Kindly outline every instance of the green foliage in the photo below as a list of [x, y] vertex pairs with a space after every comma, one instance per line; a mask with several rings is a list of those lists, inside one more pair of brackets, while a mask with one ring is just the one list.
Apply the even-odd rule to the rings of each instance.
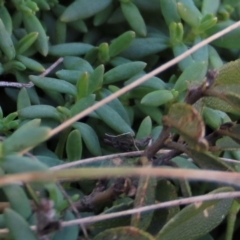
[[[2, 89], [0, 103], [0, 186], [0, 235], [3, 227], [10, 231], [6, 239], [89, 239], [212, 239], [233, 239], [239, 230], [238, 217], [239, 206], [238, 199], [221, 199], [195, 203], [182, 207], [176, 206], [112, 218], [96, 222], [92, 220], [86, 224], [59, 227], [59, 223], [79, 218], [69, 202], [85, 217], [85, 213], [93, 217], [144, 207], [157, 203], [180, 199], [186, 197], [236, 191], [235, 187], [221, 187], [212, 183], [192, 182], [184, 177], [184, 169], [200, 169], [204, 180], [205, 170], [216, 170], [224, 172], [239, 172], [239, 162], [230, 163], [223, 161], [222, 156], [240, 161], [240, 137], [239, 113], [240, 107], [239, 41], [240, 33], [239, 28], [204, 46], [182, 60], [174, 67], [134, 88], [91, 112], [60, 131], [58, 127], [112, 95], [171, 59], [180, 55], [206, 38], [239, 21], [240, 1], [226, 0], [148, 0], [77, 0], [73, 1], [53, 0], [20, 0], [0, 1], [0, 81]], [[160, 168], [181, 168], [183, 172], [182, 178], [170, 179], [148, 176], [129, 176], [122, 178], [86, 179], [80, 181], [66, 174], [68, 182], [56, 184], [48, 181], [38, 182], [39, 174], [51, 171], [50, 168], [65, 167], [73, 164], [80, 165], [84, 158], [89, 158], [90, 167], [118, 166], [137, 167], [145, 169]], [[120, 156], [100, 162], [98, 157], [121, 152], [137, 151], [144, 150], [140, 158], [130, 154], [125, 158]], [[41, 203], [45, 202], [49, 216], [43, 214]], [[13, 184], [4, 184], [7, 177], [12, 178]], [[18, 181], [18, 176], [29, 176], [22, 182]], [[31, 225], [37, 225], [36, 233], [30, 229]], [[156, 153], [163, 149], [169, 152]]]

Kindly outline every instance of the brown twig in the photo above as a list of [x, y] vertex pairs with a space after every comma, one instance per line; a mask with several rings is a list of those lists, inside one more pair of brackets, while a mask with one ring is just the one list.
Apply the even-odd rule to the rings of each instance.
[[164, 147], [164, 145], [165, 141], [169, 138], [170, 132], [170, 128], [166, 126], [163, 126], [163, 128], [157, 140], [150, 146], [146, 148], [143, 155], [147, 157], [148, 159], [152, 159], [160, 149]]

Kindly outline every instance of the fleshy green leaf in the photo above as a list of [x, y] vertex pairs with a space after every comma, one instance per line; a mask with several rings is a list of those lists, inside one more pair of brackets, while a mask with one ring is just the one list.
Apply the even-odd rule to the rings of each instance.
[[139, 127], [138, 131], [136, 135], [136, 139], [141, 139], [150, 135], [152, 130], [152, 122], [150, 117], [148, 116], [145, 118], [144, 118]]
[[64, 43], [51, 46], [50, 45], [49, 51], [49, 55], [61, 57], [64, 56], [76, 56], [86, 54], [89, 50], [93, 48], [93, 46], [89, 44], [80, 42], [73, 42], [71, 43]]
[[76, 87], [75, 87], [71, 84], [63, 80], [59, 80], [59, 79], [45, 77], [37, 76], [30, 75], [29, 78], [35, 85], [43, 89], [54, 91], [61, 93], [69, 94], [73, 96], [76, 96], [77, 92]]
[[9, 137], [3, 141], [3, 143], [2, 150], [4, 155], [20, 152], [30, 148], [30, 149], [34, 147], [38, 144], [48, 139], [50, 131], [50, 128], [44, 127], [22, 127], [17, 130]]
[[48, 38], [44, 29], [41, 23], [34, 13], [31, 13], [23, 12], [23, 19], [24, 25], [28, 33], [34, 32], [38, 32], [38, 36], [34, 44], [39, 52], [44, 56], [46, 56], [48, 53], [49, 48], [48, 45]]
[[189, 83], [195, 81], [200, 81], [204, 79], [207, 69], [207, 62], [203, 61], [201, 62], [199, 62], [193, 63], [185, 69], [178, 79], [177, 80], [174, 86], [174, 89], [180, 92], [181, 92], [187, 89], [188, 82]]
[[[236, 28], [236, 29], [228, 33], [214, 41], [213, 42], [212, 44], [218, 47], [220, 47], [230, 49], [238, 49], [240, 46], [239, 40], [238, 42], [237, 39], [239, 39], [240, 35], [240, 29], [238, 28]], [[226, 20], [228, 21], [224, 21], [220, 22], [213, 27], [207, 31], [208, 36], [210, 36], [230, 26], [235, 23], [235, 22], [231, 20]]]
[[94, 1], [96, 0], [77, 0], [68, 6], [61, 16], [61, 21], [65, 22], [69, 22], [74, 21], [79, 19], [83, 19], [88, 18], [103, 10], [105, 8], [111, 3], [111, 0], [102, 0], [99, 2]]
[[[141, 177], [139, 181], [137, 190], [134, 202], [134, 208], [136, 208], [148, 205], [154, 204], [155, 200], [155, 196], [156, 180], [155, 178], [147, 177]], [[137, 227], [142, 230], [146, 230], [148, 227], [151, 221], [153, 216], [153, 212], [151, 211], [152, 212], [143, 213], [139, 213], [132, 215], [131, 221], [131, 225], [135, 227]]]
[[81, 159], [82, 153], [82, 141], [80, 132], [77, 130], [73, 130], [68, 136], [66, 146], [67, 157], [68, 161], [72, 161]]
[[154, 91], [150, 93], [149, 93], [142, 98], [141, 103], [141, 104], [149, 106], [160, 106], [168, 102], [174, 98], [172, 92], [168, 90], [156, 90], [158, 91]]
[[18, 110], [19, 117], [22, 118], [28, 119], [43, 118], [52, 118], [58, 121], [61, 121], [61, 116], [57, 110], [53, 107], [49, 105], [34, 105], [32, 106], [26, 107], [22, 109]]
[[[186, 207], [173, 217], [161, 230], [157, 235], [156, 240], [169, 240], [176, 239], [180, 240], [191, 239], [196, 239], [206, 234], [219, 225], [227, 214], [232, 204], [233, 199], [229, 199], [215, 200], [203, 202], [192, 204]], [[232, 187], [222, 187], [224, 188], [219, 188], [210, 193], [215, 193], [233, 191]]]
[[77, 114], [86, 109], [94, 104], [95, 99], [95, 95], [93, 94], [90, 95], [79, 100], [72, 106], [70, 111], [71, 111], [72, 116], [76, 115]]
[[202, 152], [191, 149], [189, 149], [189, 153], [190, 157], [194, 160], [192, 161], [201, 168], [203, 169], [225, 171], [230, 171], [234, 172], [235, 170], [229, 165], [214, 155], [208, 152]]
[[17, 102], [17, 107], [18, 111], [26, 107], [31, 106], [31, 104], [28, 94], [27, 90], [24, 88], [22, 88], [19, 92]]
[[7, 227], [10, 231], [11, 235], [13, 236], [15, 240], [20, 240], [24, 239], [29, 240], [37, 240], [37, 238], [33, 231], [30, 228], [28, 224], [19, 214], [12, 210], [8, 208], [4, 210], [4, 219]]
[[[156, 235], [163, 226], [173, 217], [180, 211], [180, 207], [178, 206], [173, 206], [175, 207], [164, 208], [155, 210], [153, 216], [152, 220], [149, 227], [148, 227], [147, 231], [154, 235]], [[178, 198], [176, 187], [169, 181], [165, 179], [162, 179], [157, 182], [156, 191], [155, 197], [157, 202], [164, 202], [174, 200]]]
[[20, 186], [14, 185], [7, 185], [2, 187], [3, 191], [7, 198], [10, 204], [11, 209], [15, 211], [25, 219], [29, 218], [32, 212], [31, 205], [30, 207], [30, 202], [27, 196], [24, 191]]
[[168, 26], [173, 22], [180, 22], [180, 17], [178, 13], [177, 8], [176, 0], [160, 0], [161, 11], [166, 22]]
[[133, 227], [118, 227], [120, 228], [115, 228], [107, 230], [99, 234], [95, 237], [94, 236], [93, 240], [109, 240], [117, 237], [117, 239], [132, 240], [154, 240], [153, 236], [152, 236], [148, 233]]
[[94, 130], [88, 125], [84, 123], [80, 122], [77, 122], [73, 124], [73, 127], [77, 129], [78, 129], [85, 144], [87, 148], [94, 156], [98, 156], [102, 155], [102, 154], [98, 137]]
[[110, 127], [118, 133], [129, 133], [127, 132], [133, 133], [133, 131], [131, 128], [123, 119], [114, 109], [107, 105], [105, 105], [96, 110], [95, 111], [102, 120]]
[[138, 61], [139, 62], [135, 61], [137, 62], [133, 62], [120, 65], [114, 68], [113, 68], [104, 74], [104, 84], [108, 84], [124, 80], [126, 80], [133, 76], [144, 69], [146, 67], [146, 63]]
[[127, 48], [133, 40], [135, 37], [135, 32], [131, 31], [129, 31], [122, 34], [115, 39], [114, 39], [110, 45], [109, 49], [109, 53], [110, 57], [113, 57], [117, 55]]
[[142, 37], [146, 37], [147, 33], [147, 31], [145, 23], [143, 17], [142, 17], [140, 12], [134, 3], [130, 1], [126, 2], [121, 1], [121, 7], [123, 14], [125, 17], [128, 23], [131, 27], [138, 35]]

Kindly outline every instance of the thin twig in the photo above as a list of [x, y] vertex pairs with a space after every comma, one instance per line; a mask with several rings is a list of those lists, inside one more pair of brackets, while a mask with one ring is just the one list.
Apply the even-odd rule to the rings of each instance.
[[[70, 168], [78, 166], [92, 163], [102, 161], [116, 158], [127, 157], [136, 157], [140, 156], [143, 152], [144, 151], [132, 151], [134, 152], [121, 153], [113, 154], [104, 156], [94, 157], [86, 159], [82, 159], [72, 162], [64, 164], [59, 165], [57, 166], [51, 167], [51, 170], [58, 170], [63, 169]], [[168, 150], [163, 150], [166, 151]]]
[[[77, 209], [76, 207], [71, 200], [65, 190], [60, 183], [61, 182], [57, 182], [57, 185], [65, 198], [69, 204], [72, 210], [75, 214], [75, 216], [79, 219], [81, 218], [80, 214]], [[86, 239], [89, 239], [88, 234], [86, 228], [83, 223], [79, 223], [80, 228], [81, 228], [84, 235]]]
[[92, 112], [97, 109], [116, 98], [122, 95], [132, 89], [138, 86], [146, 81], [150, 78], [162, 72], [176, 64], [202, 47], [222, 36], [230, 32], [240, 26], [240, 21], [239, 21], [219, 32], [208, 38], [197, 44], [191, 48], [187, 51], [175, 58], [165, 64], [164, 64], [147, 74], [142, 77], [141, 77], [132, 83], [122, 88], [121, 89], [100, 101], [68, 120], [61, 124], [50, 132], [49, 137], [50, 137], [56, 134], [72, 124], [82, 118], [86, 116]]
[[[134, 152], [120, 153], [114, 154], [96, 157], [89, 158], [85, 159], [81, 159], [76, 161], [56, 166], [49, 168], [52, 170], [58, 170], [76, 167], [78, 166], [85, 165], [101, 161], [108, 160], [116, 158], [133, 157], [137, 157], [141, 156], [144, 151], [132, 151]], [[221, 159], [223, 161], [230, 162], [238, 164], [240, 164], [240, 161], [226, 158], [218, 158]], [[171, 152], [173, 150], [161, 150], [156, 153], [158, 154], [162, 154]], [[186, 154], [182, 153], [180, 155], [187, 156]], [[192, 161], [191, 157], [187, 160]]]
[[105, 168], [83, 168], [71, 169], [56, 171], [48, 171], [40, 172], [38, 171], [22, 173], [4, 175], [0, 177], [0, 186], [4, 186], [10, 184], [18, 182], [24, 182], [26, 183], [31, 182], [62, 181], [67, 179], [72, 181], [76, 181], [80, 179], [92, 179], [107, 178], [130, 177], [128, 176], [136, 177], [149, 176], [149, 175], [157, 177], [177, 179], [188, 179], [190, 180], [208, 182], [208, 181], [221, 183], [228, 184], [240, 187], [240, 173], [236, 172], [230, 172], [211, 170], [204, 170], [186, 169], [178, 168], [180, 169], [156, 167], [155, 168], [141, 167], [107, 167]]
[[27, 83], [11, 82], [5, 81], [0, 81], [0, 87], [6, 87], [21, 88], [30, 88], [34, 86], [35, 85], [31, 82]]
[[90, 217], [68, 221], [66, 222], [62, 222], [61, 226], [64, 227], [75, 225], [80, 223], [78, 222], [85, 223], [91, 223], [105, 220], [134, 214], [158, 209], [182, 205], [194, 203], [198, 203], [203, 201], [218, 200], [222, 199], [239, 197], [240, 195], [240, 191], [236, 191], [238, 192], [229, 192], [210, 194], [199, 196], [187, 198], [184, 198], [180, 199], [152, 205], [142, 207], [124, 211], [107, 214]]
[[[28, 83], [11, 82], [5, 81], [0, 81], [0, 87], [5, 87], [22, 88], [30, 88], [34, 86], [34, 85], [31, 81]], [[45, 76], [47, 75], [55, 68], [61, 63], [63, 62], [63, 58], [60, 58], [48, 68], [41, 74], [38, 76]]]
[[[240, 196], [240, 191], [235, 191], [237, 192], [230, 192], [218, 193], [210, 194], [199, 196], [192, 197], [179, 199], [166, 202], [162, 203], [155, 204], [142, 207], [124, 211], [111, 213], [107, 214], [83, 218], [69, 221], [65, 221], [61, 223], [61, 227], [66, 227], [76, 225], [82, 223], [82, 224], [91, 223], [102, 221], [114, 218], [130, 215], [143, 212], [152, 211], [158, 209], [171, 207], [201, 202], [206, 201], [218, 200], [230, 198], [235, 198]], [[6, 234], [8, 233], [8, 229], [0, 229], [0, 234]], [[37, 230], [35, 226], [31, 226], [32, 231], [33, 230]]]
[[43, 77], [47, 75], [55, 68], [60, 64], [63, 62], [64, 58], [62, 57], [60, 58], [48, 68], [42, 73], [43, 74], [38, 75]]

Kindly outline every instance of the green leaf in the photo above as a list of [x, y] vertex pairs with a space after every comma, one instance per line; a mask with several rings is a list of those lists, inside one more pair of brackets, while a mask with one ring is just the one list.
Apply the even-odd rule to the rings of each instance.
[[95, 69], [94, 70], [91, 74], [89, 80], [88, 93], [90, 94], [94, 92], [100, 88], [102, 86], [104, 73], [104, 65], [102, 64], [100, 65]]
[[26, 107], [32, 106], [31, 105], [31, 104], [27, 90], [24, 88], [22, 88], [19, 92], [17, 102], [17, 107], [18, 111]]
[[135, 100], [135, 103], [138, 109], [146, 115], [151, 117], [151, 119], [155, 121], [157, 123], [161, 125], [162, 124], [161, 120], [162, 118], [162, 114], [161, 110], [157, 107], [146, 106], [142, 105], [139, 101]]
[[98, 60], [101, 61], [99, 62], [104, 64], [108, 62], [110, 58], [109, 53], [109, 48], [108, 43], [101, 43], [98, 48]]
[[14, 238], [16, 240], [24, 240], [22, 239], [31, 240], [37, 240], [37, 238], [33, 231], [30, 228], [28, 224], [19, 214], [12, 210], [7, 208], [7, 209], [4, 210], [4, 218], [6, 225], [9, 230], [11, 234]]
[[19, 186], [15, 185], [7, 185], [2, 187], [3, 191], [7, 198], [10, 204], [11, 209], [18, 213], [20, 215], [25, 219], [28, 219], [31, 215], [32, 211], [29, 200], [23, 189]]
[[38, 32], [32, 32], [28, 34], [21, 38], [18, 43], [17, 43], [15, 47], [16, 49], [16, 53], [18, 54], [22, 54], [31, 47], [34, 42], [35, 42], [38, 37]]
[[209, 108], [204, 106], [202, 112], [203, 118], [205, 123], [213, 129], [215, 130], [216, 129], [222, 124], [227, 122], [231, 122], [231, 120], [226, 113], [223, 112], [218, 110], [213, 110], [215, 109]]
[[220, 4], [220, 0], [211, 1], [205, 0], [203, 0], [202, 3], [202, 7], [201, 11], [203, 15], [210, 14], [216, 15]]
[[39, 52], [44, 56], [46, 56], [48, 53], [49, 48], [48, 45], [48, 38], [44, 29], [38, 18], [36, 17], [34, 13], [31, 13], [23, 12], [23, 19], [24, 25], [28, 33], [34, 32], [38, 32], [38, 36], [34, 44]]
[[12, 33], [12, 27], [13, 29], [12, 19], [10, 14], [8, 10], [5, 6], [1, 6], [0, 9], [0, 18], [1, 18], [6, 29], [11, 36]]
[[97, 13], [94, 17], [93, 23], [95, 27], [97, 27], [105, 23], [109, 18], [112, 12], [114, 7], [113, 4], [111, 4], [109, 5], [101, 11]]
[[71, 70], [67, 70], [64, 69], [57, 71], [56, 74], [58, 78], [66, 81], [72, 83], [70, 84], [76, 85], [77, 82], [84, 72], [88, 72], [87, 71]]
[[56, 22], [56, 36], [55, 43], [57, 44], [61, 44], [66, 42], [67, 32], [67, 24], [63, 22], [62, 22], [58, 19]]
[[50, 128], [44, 127], [22, 127], [24, 128], [20, 128], [17, 130], [9, 137], [3, 141], [2, 149], [3, 153], [5, 156], [12, 153], [17, 153], [26, 150], [30, 147], [30, 149], [34, 147], [38, 144], [48, 139], [49, 137], [50, 132]]
[[[186, 207], [182, 210], [169, 221], [161, 230], [157, 235], [156, 240], [168, 240], [176, 239], [180, 240], [191, 239], [196, 239], [206, 234], [219, 225], [227, 214], [232, 204], [233, 199], [225, 199], [221, 200], [215, 200], [197, 203], [192, 204]], [[224, 192], [233, 191], [232, 187], [222, 187], [224, 188], [218, 188], [209, 194]]]
[[[109, 106], [113, 109], [123, 118], [126, 123], [130, 125], [130, 120], [128, 115], [124, 107], [117, 97], [116, 99], [115, 99], [108, 103], [106, 104]], [[108, 90], [104, 88], [103, 88], [98, 92], [98, 97], [99, 95], [100, 99], [103, 99], [111, 95], [112, 93]]]
[[223, 61], [220, 56], [218, 52], [217, 53], [216, 49], [209, 45], [208, 47], [209, 57], [209, 66], [210, 64], [209, 68], [212, 69], [220, 69], [218, 68], [222, 67], [223, 63]]
[[54, 91], [61, 93], [69, 94], [76, 97], [77, 93], [76, 87], [75, 87], [71, 84], [63, 80], [61, 80], [53, 78], [45, 77], [30, 75], [29, 78], [35, 85], [43, 89]]
[[72, 130], [68, 136], [66, 146], [67, 157], [68, 161], [72, 161], [81, 159], [82, 153], [82, 141], [80, 132], [77, 130]]
[[116, 228], [113, 228], [105, 231], [99, 234], [95, 237], [94, 236], [93, 240], [109, 240], [115, 238], [119, 239], [120, 240], [154, 240], [154, 237], [152, 236], [148, 233], [133, 227], [120, 227]]
[[15, 155], [9, 155], [4, 157], [3, 157], [1, 165], [2, 169], [7, 173], [12, 174], [29, 172], [36, 171], [45, 171], [49, 168], [47, 166], [38, 161], [33, 161], [33, 159], [26, 157], [22, 157]]
[[[207, 62], [209, 57], [208, 49], [208, 45], [206, 45], [204, 46], [198, 50], [193, 53], [192, 56], [193, 60], [196, 62]], [[202, 41], [202, 38], [199, 36], [197, 36], [194, 41], [194, 45], [196, 45]]]
[[170, 101], [174, 98], [172, 92], [168, 90], [156, 90], [158, 91], [153, 91], [144, 96], [141, 101], [141, 104], [149, 106], [160, 106]]
[[148, 116], [145, 118], [144, 118], [139, 127], [138, 131], [136, 135], [136, 139], [138, 139], [138, 140], [151, 135], [152, 127], [152, 122], [150, 117]]
[[64, 59], [63, 64], [66, 69], [71, 70], [77, 70], [83, 72], [88, 72], [89, 74], [93, 72], [93, 68], [92, 67], [89, 63], [89, 62], [79, 57], [69, 56], [65, 56]]
[[86, 109], [94, 104], [95, 99], [95, 95], [93, 94], [90, 95], [79, 100], [72, 106], [70, 111], [72, 116], [76, 115]]
[[121, 53], [120, 55], [126, 58], [133, 60], [138, 60], [144, 58], [142, 57], [150, 56], [150, 55], [158, 53], [168, 48], [168, 37], [164, 36], [161, 38], [152, 37], [144, 38], [135, 38], [126, 50]]
[[[240, 84], [240, 76], [239, 71], [240, 65], [240, 61], [239, 59], [235, 61], [230, 61], [229, 63], [225, 64], [220, 68], [215, 80], [212, 87], [217, 87], [221, 85], [225, 85], [224, 87], [228, 87], [227, 85], [236, 85]], [[217, 90], [219, 89], [217, 88], [216, 88]], [[226, 88], [227, 91], [228, 88]]]
[[[79, 227], [76, 225], [71, 226], [65, 227], [57, 231], [53, 238], [53, 240], [76, 240], [78, 237], [79, 231]], [[69, 211], [66, 211], [63, 217], [63, 221], [68, 221], [75, 220], [75, 218], [72, 212], [68, 210]]]
[[94, 130], [88, 125], [84, 123], [80, 122], [77, 122], [73, 124], [74, 129], [75, 128], [78, 129], [84, 142], [86, 146], [89, 151], [90, 152], [95, 156], [101, 156], [102, 154], [98, 137]]
[[199, 81], [203, 80], [207, 71], [207, 62], [203, 61], [201, 62], [199, 62], [193, 63], [186, 68], [177, 80], [174, 86], [174, 89], [177, 91], [181, 92], [186, 90], [187, 88], [188, 83], [195, 81]]
[[[131, 216], [129, 215], [125, 215], [127, 216], [122, 216], [117, 218], [109, 219], [93, 223], [94, 224], [91, 224], [89, 228], [95, 233], [100, 233], [105, 230], [108, 229], [110, 229], [122, 226], [129, 226], [130, 224], [130, 220]], [[109, 208], [105, 210], [102, 214], [106, 214], [118, 212], [132, 209], [133, 205], [133, 201], [132, 200], [128, 201], [127, 200], [122, 203], [120, 203]]]
[[[146, 177], [141, 177], [139, 181], [135, 198], [134, 203], [134, 208], [136, 208], [148, 205], [154, 204], [155, 200], [155, 192], [157, 181], [156, 183], [156, 178]], [[153, 216], [153, 212], [152, 211], [150, 212], [133, 214], [131, 218], [131, 226], [137, 227], [138, 228], [142, 230], [146, 230], [150, 224]]]
[[118, 55], [120, 53], [128, 47], [135, 37], [135, 32], [131, 31], [128, 31], [120, 35], [115, 39], [111, 42], [109, 49], [109, 54], [111, 58]]
[[206, 30], [211, 28], [217, 23], [218, 19], [218, 18], [214, 16], [216, 15], [211, 14], [206, 14], [201, 20], [200, 25], [196, 31], [197, 32], [201, 33], [206, 32]]
[[202, 152], [191, 149], [189, 149], [189, 155], [193, 160], [193, 162], [201, 168], [204, 169], [213, 170], [226, 171], [230, 171], [235, 172], [234, 168], [233, 168], [222, 160], [217, 157], [214, 155], [208, 152]]
[[93, 46], [89, 44], [80, 42], [72, 42], [70, 43], [64, 43], [51, 46], [50, 45], [49, 51], [49, 55], [60, 57], [67, 56], [77, 56], [85, 54], [90, 50], [94, 47]]
[[217, 139], [216, 146], [221, 149], [219, 150], [226, 151], [236, 151], [240, 150], [240, 144], [239, 144], [236, 142], [231, 138], [227, 136], [226, 136], [222, 138], [218, 140]]
[[109, 0], [102, 0], [99, 2], [94, 1], [96, 0], [76, 0], [76, 1], [70, 4], [63, 13], [60, 18], [60, 20], [64, 22], [68, 22], [75, 21], [75, 20], [88, 18], [103, 10], [105, 8], [113, 1]]
[[44, 67], [38, 62], [32, 59], [22, 55], [17, 55], [16, 59], [23, 63], [27, 68], [34, 71], [41, 72], [45, 71]]
[[20, 118], [30, 119], [41, 118], [52, 118], [58, 121], [61, 121], [61, 117], [58, 111], [53, 107], [49, 105], [34, 105], [32, 106], [26, 107], [22, 109], [18, 110], [18, 114]]
[[176, 0], [160, 0], [160, 3], [161, 11], [167, 25], [169, 26], [172, 22], [176, 22], [176, 23], [180, 22], [180, 17], [178, 13], [177, 8]]
[[198, 27], [200, 23], [201, 17], [202, 19], [202, 15], [201, 13], [195, 5], [193, 0], [179, 0], [177, 4], [177, 6], [178, 12], [181, 18], [187, 23], [191, 26], [194, 27]]
[[118, 133], [129, 133], [127, 132], [133, 133], [133, 131], [131, 128], [123, 119], [114, 109], [107, 105], [105, 105], [96, 110], [95, 111], [98, 115], [107, 125]]
[[26, 70], [26, 67], [22, 62], [14, 60], [13, 61], [9, 61], [9, 62], [3, 65], [3, 68], [5, 72], [23, 71]]
[[[158, 235], [157, 234], [162, 227], [173, 217], [180, 211], [180, 207], [178, 206], [173, 206], [173, 207], [158, 209], [154, 211], [153, 217], [149, 227], [148, 227], [147, 231], [154, 235]], [[176, 188], [171, 182], [165, 179], [160, 179], [157, 183], [156, 189], [155, 200], [159, 202], [165, 202], [173, 200], [178, 199], [178, 196]]]
[[146, 37], [147, 33], [147, 31], [145, 23], [143, 17], [142, 17], [140, 12], [134, 3], [130, 1], [126, 2], [121, 1], [121, 7], [123, 14], [125, 17], [128, 23], [131, 27], [138, 35], [142, 37]]
[[[171, 43], [173, 46], [177, 45], [182, 42], [183, 38], [184, 30], [183, 31], [183, 26], [181, 22], [180, 23], [172, 22], [169, 27]], [[184, 48], [186, 47], [183, 44]]]
[[120, 65], [114, 68], [113, 68], [104, 74], [104, 84], [108, 84], [124, 80], [126, 80], [133, 76], [144, 69], [146, 67], [146, 63], [138, 61], [134, 62], [133, 62]]
[[[176, 42], [178, 43], [174, 44], [173, 49], [174, 56], [177, 57], [182, 54], [188, 50], [188, 48], [185, 44], [181, 42]], [[183, 71], [184, 71], [189, 67], [194, 64], [194, 62], [191, 56], [188, 56], [186, 57], [178, 63], [179, 68]]]
[[[240, 47], [240, 42], [236, 40], [239, 39], [240, 35], [240, 29], [238, 28], [236, 28], [236, 29], [226, 34], [220, 38], [212, 42], [212, 44], [218, 47], [220, 47], [230, 49], [239, 49]], [[207, 31], [208, 36], [214, 35], [216, 33], [230, 26], [235, 23], [235, 22], [231, 20], [226, 20], [228, 21], [224, 21], [220, 22], [213, 27]]]
[[87, 96], [88, 94], [88, 88], [89, 76], [87, 72], [84, 72], [78, 80], [76, 85], [77, 91], [77, 100], [78, 100]]
[[[37, 95], [35, 87], [30, 87], [32, 88], [27, 88], [27, 91], [32, 104], [36, 104], [36, 105], [40, 104], [40, 102], [38, 94]], [[17, 81], [21, 83], [27, 83], [29, 82], [28, 77], [28, 75], [18, 72], [17, 71], [15, 75], [17, 80]]]
[[2, 20], [0, 18], [0, 33], [1, 37], [0, 46], [1, 51], [4, 53], [9, 61], [15, 58], [16, 53], [15, 50], [11, 37], [9, 33], [6, 29]]

